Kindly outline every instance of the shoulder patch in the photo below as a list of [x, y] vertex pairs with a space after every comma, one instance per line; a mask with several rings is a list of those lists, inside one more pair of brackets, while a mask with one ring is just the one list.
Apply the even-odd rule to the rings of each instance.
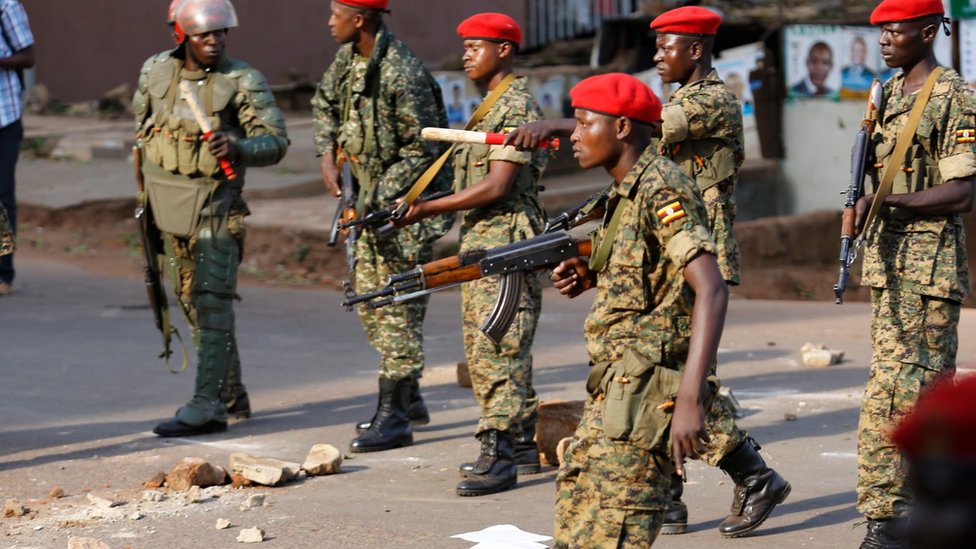
[[656, 209], [656, 213], [662, 225], [667, 225], [674, 221], [684, 218], [686, 214], [680, 200], [674, 199], [673, 200], [669, 199], [663, 203], [659, 203]]
[[967, 128], [965, 129], [960, 129], [956, 131], [956, 143], [972, 143], [976, 142], [976, 129], [972, 128]]

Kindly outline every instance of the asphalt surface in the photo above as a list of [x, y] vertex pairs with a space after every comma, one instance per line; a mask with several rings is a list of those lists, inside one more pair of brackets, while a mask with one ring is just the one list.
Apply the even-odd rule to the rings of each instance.
[[[157, 471], [167, 471], [183, 457], [200, 457], [226, 467], [230, 453], [241, 451], [300, 463], [313, 443], [330, 443], [345, 451], [355, 422], [369, 417], [375, 404], [375, 353], [369, 349], [355, 315], [341, 310], [336, 292], [244, 287], [237, 311], [244, 375], [256, 414], [250, 420], [234, 423], [226, 433], [189, 439], [161, 440], [150, 431], [190, 396], [194, 374], [171, 375], [156, 357], [161, 345], [144, 302], [144, 290], [134, 272], [118, 278], [94, 276], [64, 264], [20, 254], [15, 294], [0, 300], [0, 499], [15, 499], [32, 510], [26, 517], [0, 518], [0, 546], [15, 548], [66, 547], [70, 536], [98, 538], [112, 548], [234, 547], [241, 528], [262, 527], [267, 547], [470, 547], [474, 544], [450, 536], [509, 523], [529, 532], [551, 536], [555, 469], [520, 478], [517, 489], [491, 496], [463, 499], [454, 494], [457, 464], [477, 456], [478, 442], [471, 436], [479, 412], [470, 391], [456, 385], [455, 362], [462, 357], [457, 291], [436, 295], [429, 308], [425, 342], [429, 367], [421, 385], [434, 421], [416, 432], [414, 446], [347, 458], [339, 475], [302, 479], [281, 487], [206, 490], [200, 503], [184, 503], [182, 494], [170, 493], [163, 502], [144, 502], [142, 483]], [[855, 507], [855, 433], [858, 406], [869, 359], [869, 311], [867, 305], [733, 300], [720, 354], [720, 373], [745, 410], [741, 423], [761, 442], [766, 460], [793, 484], [792, 495], [753, 536], [724, 541], [715, 530], [731, 502], [732, 484], [720, 471], [692, 462], [685, 499], [691, 509], [690, 533], [659, 538], [658, 547], [853, 547], [864, 536]], [[548, 288], [535, 349], [535, 383], [542, 399], [583, 399], [586, 368], [581, 328], [589, 303], [585, 298], [565, 300]], [[800, 365], [799, 348], [810, 341], [846, 351], [846, 361], [829, 369], [808, 369]], [[963, 337], [960, 362], [976, 362], [976, 342]], [[976, 311], [964, 310], [960, 332], [971, 334], [976, 326]], [[118, 500], [118, 507], [98, 510], [87, 494]], [[244, 499], [257, 492], [267, 496], [263, 506], [242, 510]], [[227, 530], [214, 528], [219, 517], [232, 522]], [[65, 498], [49, 498], [53, 487], [64, 489]]]

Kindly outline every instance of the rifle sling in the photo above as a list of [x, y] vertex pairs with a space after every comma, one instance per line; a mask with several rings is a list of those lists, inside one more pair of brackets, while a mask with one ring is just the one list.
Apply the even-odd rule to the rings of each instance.
[[864, 228], [857, 240], [863, 240], [865, 236], [873, 233], [876, 219], [885, 198], [891, 194], [894, 178], [900, 169], [899, 164], [905, 156], [914, 139], [914, 135], [937, 80], [943, 71], [943, 67], [936, 67], [928, 77], [924, 85], [917, 96], [907, 122], [897, 138], [896, 145], [883, 174], [881, 182], [876, 190], [871, 206], [864, 223]]
[[596, 272], [602, 271], [605, 267], [613, 246], [613, 242], [619, 227], [623, 212], [628, 205], [632, 202], [630, 198], [621, 196], [615, 207], [609, 223], [605, 232], [602, 237], [598, 234], [598, 230], [594, 232], [591, 236], [594, 251], [589, 260], [589, 269]]
[[[424, 172], [403, 198], [403, 202], [411, 206], [427, 188], [452, 154], [457, 145], [453, 144]], [[492, 90], [479, 106], [465, 125], [464, 130], [471, 130], [485, 117], [498, 100], [510, 87], [516, 77], [514, 73], [510, 73]]]

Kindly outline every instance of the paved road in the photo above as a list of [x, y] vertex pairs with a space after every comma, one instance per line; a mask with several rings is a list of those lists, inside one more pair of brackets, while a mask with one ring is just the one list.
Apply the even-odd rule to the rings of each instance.
[[[66, 548], [69, 536], [97, 537], [113, 548], [232, 547], [241, 528], [256, 526], [266, 530], [268, 547], [472, 547], [450, 536], [499, 524], [513, 524], [533, 533], [551, 534], [554, 470], [523, 478], [516, 490], [481, 498], [455, 497], [456, 465], [477, 455], [478, 442], [470, 436], [478, 413], [470, 391], [455, 385], [454, 364], [461, 355], [457, 292], [435, 296], [428, 317], [426, 341], [429, 365], [423, 384], [434, 422], [416, 433], [413, 447], [349, 458], [341, 475], [302, 480], [282, 487], [263, 490], [267, 505], [241, 511], [242, 501], [259, 489], [205, 491], [202, 503], [186, 504], [178, 493], [159, 503], [143, 502], [141, 482], [190, 455], [225, 465], [231, 452], [242, 451], [299, 462], [314, 443], [330, 443], [345, 450], [354, 422], [368, 417], [375, 403], [375, 355], [368, 348], [354, 315], [339, 309], [337, 293], [245, 287], [238, 315], [246, 382], [257, 414], [220, 435], [165, 441], [151, 435], [153, 423], [169, 414], [190, 395], [193, 374], [171, 375], [155, 357], [159, 344], [138, 278], [99, 278], [63, 264], [20, 254], [17, 293], [0, 301], [0, 418], [0, 499], [15, 498], [33, 510], [30, 517], [0, 519], [1, 547]], [[747, 412], [741, 423], [762, 442], [768, 461], [793, 483], [793, 495], [753, 537], [723, 541], [714, 529], [727, 512], [732, 484], [718, 471], [692, 463], [686, 497], [692, 511], [690, 534], [660, 538], [659, 547], [853, 547], [863, 534], [854, 507], [856, 413], [869, 355], [867, 306], [859, 304], [733, 301], [722, 347], [720, 370]], [[544, 399], [582, 399], [585, 372], [581, 328], [588, 302], [562, 299], [548, 290], [535, 356], [537, 388]], [[810, 370], [798, 365], [798, 348], [808, 340], [847, 350], [848, 361], [831, 369]], [[119, 507], [98, 511], [86, 498], [88, 493], [127, 502]], [[964, 310], [962, 333], [974, 333], [976, 310]], [[976, 360], [976, 342], [964, 340], [961, 361]], [[57, 485], [67, 493], [65, 498], [50, 501], [47, 493]], [[218, 517], [232, 521], [227, 531], [214, 528]]]

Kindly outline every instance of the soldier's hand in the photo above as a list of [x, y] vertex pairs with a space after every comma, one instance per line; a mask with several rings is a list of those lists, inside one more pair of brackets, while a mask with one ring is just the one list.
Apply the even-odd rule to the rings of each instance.
[[335, 155], [331, 153], [321, 155], [321, 170], [325, 186], [332, 195], [337, 197], [341, 196], [341, 188], [339, 182], [339, 171], [335, 161]]
[[392, 220], [393, 225], [398, 228], [401, 228], [419, 221], [428, 217], [425, 206], [426, 201], [419, 200], [410, 205], [406, 212], [400, 218]]
[[873, 201], [874, 195], [866, 195], [859, 198], [855, 205], [855, 235], [859, 235], [863, 229], [863, 225], [865, 221], [871, 205]]
[[551, 277], [552, 281], [561, 294], [574, 298], [595, 285], [595, 275], [589, 270], [588, 265], [583, 259], [578, 257], [562, 261], [559, 265], [554, 268]]
[[684, 459], [697, 459], [706, 449], [705, 445], [710, 439], [704, 427], [704, 409], [698, 399], [683, 399], [679, 397], [674, 403], [675, 408], [671, 426], [673, 453], [676, 467], [678, 474], [684, 475]]
[[239, 150], [235, 144], [230, 140], [224, 132], [214, 132], [211, 136], [208, 142], [208, 146], [211, 153], [218, 158], [224, 158], [235, 164], [239, 158]]
[[502, 146], [513, 146], [520, 150], [534, 150], [540, 142], [553, 136], [553, 130], [550, 124], [545, 120], [539, 120], [522, 125], [508, 133]]

